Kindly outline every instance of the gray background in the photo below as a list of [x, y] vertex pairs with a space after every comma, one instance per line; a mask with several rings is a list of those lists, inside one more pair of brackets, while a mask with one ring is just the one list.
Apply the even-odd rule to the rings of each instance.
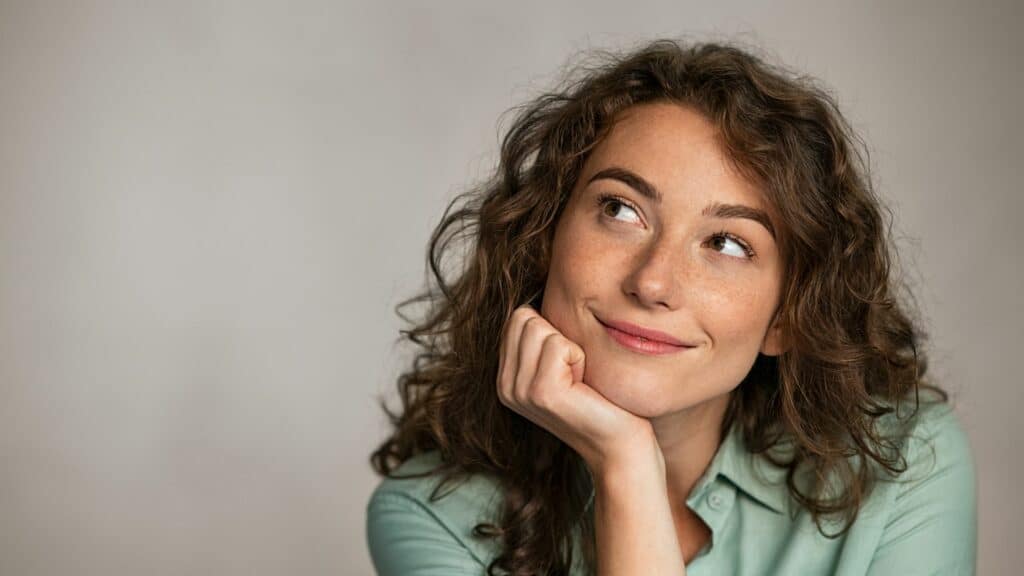
[[366, 458], [386, 430], [372, 397], [391, 388], [408, 352], [392, 345], [401, 327], [393, 306], [422, 285], [426, 242], [449, 197], [489, 172], [496, 155], [500, 113], [549, 86], [572, 53], [592, 47], [616, 47], [662, 35], [737, 40], [763, 47], [782, 62], [825, 81], [870, 147], [877, 185], [896, 210], [900, 245], [933, 337], [932, 370], [954, 396], [976, 452], [980, 498], [980, 574], [1010, 574], [1024, 564], [1019, 538], [1022, 435], [1012, 419], [1022, 401], [1017, 348], [1022, 341], [1020, 197], [1021, 7], [1017, 2], [637, 2], [413, 3], [105, 3], [0, 3], [0, 516], [0, 574], [370, 574], [363, 530], [365, 501], [376, 482]]

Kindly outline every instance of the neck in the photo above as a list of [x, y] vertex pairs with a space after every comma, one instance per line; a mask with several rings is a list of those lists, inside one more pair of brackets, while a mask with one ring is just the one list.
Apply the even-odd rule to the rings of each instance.
[[731, 394], [725, 394], [683, 411], [651, 419], [655, 434], [664, 457], [667, 485], [669, 497], [672, 502], [684, 502], [714, 457], [722, 440], [720, 429]]

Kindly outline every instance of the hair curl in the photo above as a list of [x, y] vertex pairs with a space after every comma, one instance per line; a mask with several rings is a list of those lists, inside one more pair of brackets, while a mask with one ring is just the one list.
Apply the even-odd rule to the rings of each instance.
[[[731, 396], [722, 431], [737, 423], [748, 448], [787, 469], [788, 491], [811, 512], [822, 533], [822, 516], [842, 512], [847, 531], [874, 482], [868, 466], [853, 466], [850, 455], [899, 475], [907, 464], [893, 443], [878, 431], [875, 420], [899, 408], [900, 401], [912, 392], [917, 408], [919, 388], [932, 388], [947, 402], [947, 393], [923, 381], [928, 362], [919, 348], [926, 337], [896, 301], [889, 236], [869, 176], [866, 149], [839, 111], [833, 98], [810, 78], [793, 74], [735, 45], [659, 39], [626, 53], [594, 51], [595, 62], [576, 65], [558, 88], [520, 106], [501, 146], [499, 167], [489, 180], [453, 198], [431, 238], [428, 257], [436, 287], [398, 304], [397, 313], [411, 304], [427, 302], [426, 319], [400, 334], [419, 347], [410, 369], [397, 380], [403, 410], [395, 413], [380, 401], [395, 430], [370, 457], [375, 471], [386, 476], [412, 456], [430, 450], [440, 451], [442, 486], [475, 473], [496, 477], [505, 496], [499, 525], [479, 524], [476, 536], [501, 539], [503, 551], [488, 568], [516, 574], [567, 574], [573, 562], [573, 531], [582, 536], [579, 552], [587, 566], [594, 566], [593, 521], [586, 513], [590, 485], [580, 456], [553, 435], [500, 404], [495, 385], [502, 328], [516, 306], [539, 301], [544, 289], [554, 227], [590, 151], [606, 136], [619, 112], [633, 105], [663, 100], [694, 108], [716, 125], [724, 152], [740, 173], [759, 185], [781, 223], [779, 246], [785, 270], [779, 313], [789, 350], [777, 357], [760, 356]], [[460, 238], [471, 242], [455, 278], [449, 282], [442, 271], [444, 257]], [[840, 494], [827, 499], [823, 480], [836, 473], [842, 481]], [[795, 448], [788, 459], [778, 460], [768, 450], [788, 439]], [[810, 469], [814, 488], [802, 492], [795, 473], [802, 466]]]

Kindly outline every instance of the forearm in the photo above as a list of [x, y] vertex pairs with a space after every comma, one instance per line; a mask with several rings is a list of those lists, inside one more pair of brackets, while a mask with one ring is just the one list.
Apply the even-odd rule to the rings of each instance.
[[667, 492], [663, 463], [658, 459], [651, 457], [609, 467], [595, 476], [595, 531], [597, 550], [597, 575], [602, 576], [634, 575], [638, 574], [685, 575], [684, 560], [678, 542]]

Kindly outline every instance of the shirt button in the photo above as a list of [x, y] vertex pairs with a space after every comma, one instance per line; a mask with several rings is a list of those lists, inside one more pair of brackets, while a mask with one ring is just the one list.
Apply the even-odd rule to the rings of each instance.
[[723, 502], [723, 498], [719, 493], [715, 492], [710, 495], [708, 501], [710, 506], [714, 509], [719, 509]]

